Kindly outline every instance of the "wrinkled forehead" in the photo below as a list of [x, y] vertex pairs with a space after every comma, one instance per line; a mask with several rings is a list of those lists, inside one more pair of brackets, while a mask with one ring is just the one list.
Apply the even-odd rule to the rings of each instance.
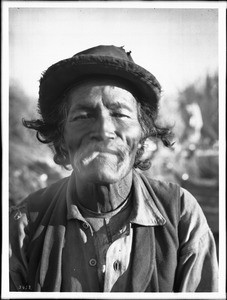
[[102, 98], [103, 101], [112, 102], [120, 102], [131, 105], [132, 103], [135, 107], [137, 104], [137, 100], [134, 94], [130, 85], [125, 82], [112, 78], [90, 78], [90, 79], [79, 82], [75, 85], [68, 89], [67, 93], [67, 97], [71, 104], [74, 102], [91, 102], [96, 100]]

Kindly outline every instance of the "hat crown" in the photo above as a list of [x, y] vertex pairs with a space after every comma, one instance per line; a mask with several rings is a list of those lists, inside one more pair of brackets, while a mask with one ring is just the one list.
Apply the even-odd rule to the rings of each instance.
[[54, 110], [54, 107], [64, 99], [63, 95], [69, 90], [69, 88], [80, 82], [89, 78], [97, 78], [101, 77], [118, 79], [117, 80], [127, 86], [132, 94], [135, 95], [138, 101], [149, 104], [157, 112], [161, 91], [161, 86], [153, 74], [135, 63], [130, 55], [131, 51], [127, 52], [125, 51], [124, 47], [119, 47], [112, 45], [99, 45], [80, 52], [70, 58], [64, 59], [50, 66], [43, 74], [40, 80], [39, 97], [39, 107], [43, 117], [44, 118], [48, 117], [50, 113]]
[[130, 54], [131, 52], [132, 51], [127, 52], [124, 50], [124, 46], [120, 47], [118, 47], [111, 45], [98, 45], [100, 46], [93, 47], [86, 50], [78, 53], [73, 56], [75, 58], [82, 55], [86, 55], [103, 56], [108, 56], [117, 59], [126, 60], [130, 62], [134, 62]]

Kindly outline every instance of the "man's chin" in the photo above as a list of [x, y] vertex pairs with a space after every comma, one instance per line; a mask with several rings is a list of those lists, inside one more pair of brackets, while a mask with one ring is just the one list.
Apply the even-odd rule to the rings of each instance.
[[94, 168], [89, 168], [85, 170], [80, 169], [80, 172], [75, 172], [77, 173], [76, 175], [80, 177], [83, 181], [98, 184], [112, 184], [117, 182], [121, 180], [121, 174], [115, 170], [110, 170], [106, 167], [102, 168], [101, 165], [98, 169]]
[[121, 181], [121, 176], [119, 176], [117, 172], [113, 172], [102, 170], [97, 171], [99, 172], [94, 172], [94, 171], [89, 174], [89, 181], [98, 184], [112, 184], [118, 182], [120, 179]]
[[82, 160], [78, 163], [75, 163], [75, 168], [74, 168], [76, 175], [86, 182], [91, 182], [99, 184], [110, 184], [115, 183], [121, 180], [125, 175], [126, 168], [125, 167], [125, 162], [119, 161], [119, 158], [115, 155], [110, 155], [99, 155], [91, 158], [93, 159], [88, 158]]

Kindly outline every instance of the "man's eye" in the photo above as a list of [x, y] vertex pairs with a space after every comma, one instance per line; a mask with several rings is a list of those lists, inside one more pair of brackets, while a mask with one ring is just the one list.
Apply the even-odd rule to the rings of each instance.
[[88, 119], [92, 117], [92, 115], [87, 113], [85, 113], [77, 115], [72, 118], [73, 121], [79, 120]]
[[130, 118], [130, 116], [126, 114], [122, 113], [116, 113], [118, 112], [114, 113], [111, 115], [117, 118]]

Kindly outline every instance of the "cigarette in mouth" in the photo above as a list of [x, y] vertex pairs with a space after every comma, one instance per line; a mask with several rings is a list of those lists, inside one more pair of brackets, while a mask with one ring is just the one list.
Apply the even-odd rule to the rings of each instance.
[[83, 159], [82, 161], [84, 165], [88, 165], [89, 163], [99, 155], [99, 152], [95, 151], [97, 152], [93, 152], [91, 156], [88, 157]]

